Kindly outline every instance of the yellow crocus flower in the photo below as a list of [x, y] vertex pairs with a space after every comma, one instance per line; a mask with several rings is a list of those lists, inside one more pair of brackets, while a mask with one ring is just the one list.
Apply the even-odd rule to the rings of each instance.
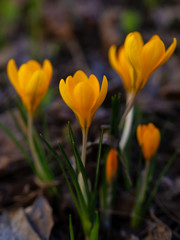
[[140, 146], [141, 146], [144, 158], [145, 158], [145, 160], [149, 162], [156, 152], [159, 146], [160, 142], [160, 132], [158, 128], [156, 128], [154, 124], [150, 123], [147, 125], [138, 125], [137, 130], [137, 138]]
[[100, 87], [99, 82], [95, 75], [91, 74], [88, 79], [88, 77], [83, 71], [79, 70], [73, 75], [75, 76], [68, 76], [66, 79], [66, 83], [62, 78], [60, 81], [59, 86], [59, 90], [62, 97], [65, 102], [72, 110], [75, 114], [77, 118], [82, 129], [83, 130], [87, 131], [90, 125], [97, 110], [103, 102], [106, 96], [108, 87], [108, 82], [106, 77], [104, 75], [102, 85], [100, 90]]
[[107, 156], [106, 165], [106, 180], [108, 184], [110, 184], [116, 176], [118, 167], [118, 161], [117, 152], [116, 150], [112, 148], [112, 150], [111, 148]]
[[53, 71], [52, 66], [49, 60], [44, 60], [43, 65], [42, 67], [37, 61], [33, 60], [31, 60], [24, 64], [19, 67], [21, 68], [18, 69], [14, 60], [15, 59], [11, 59], [8, 63], [7, 68], [7, 73], [10, 81], [21, 98], [23, 103], [26, 108], [28, 112], [28, 113], [32, 115], [36, 110], [42, 99], [46, 93], [48, 89], [52, 77], [52, 73]]
[[143, 88], [152, 72], [154, 71], [163, 64], [170, 58], [174, 51], [176, 47], [177, 43], [176, 38], [174, 38], [172, 43], [168, 49], [166, 50], [163, 42], [158, 35], [154, 35], [145, 45], [141, 35], [139, 32], [133, 32], [128, 34], [125, 40], [124, 45], [119, 48], [117, 52], [117, 46], [112, 45], [109, 50], [109, 60], [111, 65], [114, 69], [122, 78], [124, 86], [127, 92], [136, 94]]

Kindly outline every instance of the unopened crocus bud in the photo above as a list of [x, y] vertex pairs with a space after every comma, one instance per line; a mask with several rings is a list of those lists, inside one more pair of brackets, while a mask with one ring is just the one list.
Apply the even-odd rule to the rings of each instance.
[[150, 123], [147, 125], [138, 125], [137, 132], [137, 137], [140, 147], [141, 145], [143, 155], [146, 161], [150, 161], [151, 159], [155, 154], [159, 146], [160, 142], [160, 132], [158, 128], [156, 128], [154, 124]]
[[107, 156], [106, 165], [106, 180], [109, 185], [115, 178], [117, 173], [118, 165], [118, 161], [117, 152], [116, 150], [112, 148], [109, 152]]

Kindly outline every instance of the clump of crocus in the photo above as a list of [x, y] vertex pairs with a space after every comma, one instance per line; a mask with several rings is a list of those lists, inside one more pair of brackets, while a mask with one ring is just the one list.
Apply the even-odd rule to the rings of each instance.
[[[64, 159], [67, 164], [70, 171], [70, 174], [73, 179], [74, 185], [77, 191], [79, 202], [76, 206], [81, 219], [81, 221], [86, 239], [98, 239], [99, 221], [98, 215], [95, 209], [95, 204], [96, 200], [95, 197], [97, 194], [97, 187], [99, 170], [100, 156], [102, 141], [102, 137], [103, 129], [101, 134], [99, 147], [94, 190], [90, 190], [86, 173], [85, 168], [86, 151], [87, 139], [88, 131], [97, 110], [103, 102], [106, 96], [108, 88], [108, 82], [106, 77], [104, 75], [102, 83], [101, 88], [98, 80], [93, 74], [88, 77], [84, 72], [79, 70], [72, 76], [68, 76], [65, 81], [61, 78], [59, 85], [59, 90], [62, 97], [65, 102], [71, 109], [74, 112], [82, 130], [82, 154], [80, 159], [76, 146], [74, 142], [73, 135], [69, 124], [69, 131], [74, 153], [76, 164], [76, 174], [72, 168], [67, 156], [64, 155], [64, 150], [63, 152], [61, 148], [61, 153], [65, 156]], [[73, 192], [71, 188], [69, 183], [68, 183], [71, 193]], [[76, 199], [72, 193], [73, 198], [76, 204]], [[62, 164], [61, 166], [62, 170], [63, 168]], [[80, 204], [80, 210], [78, 205]]]
[[145, 158], [145, 160], [149, 162], [151, 159], [155, 154], [159, 146], [160, 142], [160, 133], [159, 129], [154, 126], [154, 124], [150, 123], [147, 125], [138, 125], [137, 132], [137, 138], [140, 146], [141, 146], [144, 158]]
[[118, 165], [118, 161], [117, 152], [116, 150], [112, 148], [109, 152], [107, 156], [106, 163], [106, 180], [109, 185], [111, 184], [116, 177], [117, 173]]
[[138, 142], [142, 150], [143, 155], [145, 159], [145, 167], [142, 178], [141, 184], [139, 190], [137, 194], [137, 198], [133, 209], [132, 220], [131, 225], [132, 223], [132, 227], [137, 227], [139, 224], [140, 220], [139, 216], [140, 216], [143, 209], [142, 204], [143, 206], [146, 195], [146, 192], [148, 187], [149, 181], [149, 176], [151, 160], [155, 154], [159, 146], [160, 142], [160, 132], [158, 128], [152, 123], [150, 123], [146, 125], [138, 125], [137, 130], [137, 136]]
[[8, 63], [7, 67], [7, 71], [9, 79], [17, 92], [21, 98], [25, 107], [26, 107], [28, 113], [32, 115], [36, 110], [42, 99], [46, 93], [49, 87], [50, 82], [52, 77], [52, 66], [49, 60], [44, 60], [43, 66], [40, 65], [37, 61], [33, 60], [31, 60], [24, 64], [19, 67], [21, 68], [18, 69], [14, 60], [12, 58]]
[[99, 82], [95, 75], [92, 74], [88, 77], [84, 72], [79, 70], [73, 76], [69, 76], [66, 78], [66, 82], [62, 79], [60, 80], [59, 87], [60, 93], [62, 97], [65, 102], [72, 110], [75, 114], [78, 121], [81, 127], [83, 135], [82, 161], [85, 166], [86, 146], [88, 130], [90, 126], [95, 114], [97, 110], [103, 102], [106, 96], [108, 87], [108, 82], [105, 76], [103, 78], [101, 89], [100, 88]]
[[47, 164], [43, 155], [37, 152], [37, 140], [36, 143], [36, 147], [34, 140], [35, 136], [33, 133], [33, 115], [40, 103], [42, 99], [45, 95], [49, 87], [50, 82], [52, 77], [53, 69], [51, 64], [49, 60], [44, 60], [42, 67], [36, 60], [31, 60], [26, 63], [21, 65], [19, 69], [17, 67], [15, 62], [12, 58], [8, 63], [7, 68], [7, 73], [10, 81], [19, 95], [27, 111], [28, 115], [28, 137], [29, 145], [34, 161], [34, 168], [37, 174], [41, 180], [45, 182], [51, 180], [51, 175], [48, 168]]
[[176, 48], [177, 42], [174, 37], [173, 42], [167, 50], [166, 50], [163, 42], [158, 35], [154, 35], [145, 45], [141, 35], [139, 32], [133, 32], [128, 34], [125, 40], [124, 45], [119, 48], [117, 52], [117, 46], [112, 45], [109, 50], [109, 60], [113, 68], [119, 73], [122, 78], [124, 86], [127, 92], [132, 92], [136, 94], [143, 88], [152, 72], [154, 71], [168, 60], [171, 56]]

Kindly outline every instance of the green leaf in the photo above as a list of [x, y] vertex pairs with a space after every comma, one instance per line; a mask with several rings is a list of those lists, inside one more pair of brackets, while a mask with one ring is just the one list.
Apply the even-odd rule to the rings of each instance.
[[43, 146], [42, 147], [42, 143], [41, 143], [39, 138], [37, 134], [34, 129], [33, 133], [35, 133], [33, 137], [34, 144], [35, 146], [36, 152], [38, 156], [39, 161], [43, 169], [44, 174], [45, 172], [45, 178], [47, 178], [42, 180], [48, 181], [50, 182], [54, 180], [54, 175], [51, 168], [50, 167], [49, 162], [48, 164], [48, 159]]
[[82, 209], [81, 213], [81, 215], [83, 210], [86, 214], [87, 215], [88, 210], [86, 206], [85, 200], [84, 198], [79, 184], [78, 181], [76, 173], [73, 168], [61, 144], [59, 143], [58, 142], [58, 146], [60, 150], [62, 155], [67, 168], [68, 168], [68, 169], [70, 176], [75, 188], [79, 202]]
[[161, 172], [158, 178], [154, 187], [151, 192], [150, 196], [148, 198], [147, 204], [147, 208], [149, 207], [157, 192], [161, 182], [162, 177], [166, 174], [169, 168], [175, 159], [177, 155], [177, 152], [175, 152], [171, 157]]
[[[88, 201], [88, 205], [90, 204], [91, 200], [91, 195], [89, 190], [88, 179], [86, 174], [85, 167], [84, 167], [79, 154], [75, 143], [72, 130], [70, 124], [70, 122], [68, 122], [68, 126], [70, 138], [73, 149], [75, 160], [76, 158], [76, 163], [80, 172], [81, 172], [83, 179], [86, 192], [87, 199]], [[91, 213], [91, 208], [90, 211]]]
[[102, 126], [101, 131], [101, 133], [99, 142], [98, 151], [97, 163], [96, 168], [95, 184], [94, 191], [94, 198], [96, 199], [97, 192], [97, 188], [99, 176], [99, 170], [101, 155], [102, 146], [103, 136], [104, 129]]
[[4, 125], [1, 123], [0, 124], [0, 128], [8, 135], [18, 148], [21, 152], [27, 161], [34, 170], [33, 165], [31, 159], [22, 145], [14, 136], [10, 130]]
[[72, 218], [70, 214], [69, 217], [69, 224], [70, 236], [70, 240], [74, 240], [74, 235], [72, 223]]
[[79, 215], [81, 214], [81, 210], [79, 205], [75, 194], [71, 184], [69, 180], [66, 172], [61, 160], [60, 156], [58, 154], [51, 146], [42, 135], [41, 133], [40, 136], [46, 145], [47, 147], [52, 153], [56, 158], [58, 160], [59, 164], [64, 176], [70, 192], [75, 204], [77, 210]]
[[20, 125], [19, 121], [15, 115], [12, 109], [9, 108], [9, 111], [12, 118], [17, 129], [21, 134], [25, 142], [28, 144], [27, 136], [24, 132], [21, 125]]
[[95, 214], [96, 218], [95, 216], [95, 221], [92, 229], [90, 235], [90, 240], [98, 240], [99, 227], [100, 223], [99, 225], [99, 218], [97, 210]]

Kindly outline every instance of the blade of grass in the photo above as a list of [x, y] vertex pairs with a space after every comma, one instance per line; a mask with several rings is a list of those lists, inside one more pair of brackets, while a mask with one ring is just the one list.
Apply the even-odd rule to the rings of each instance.
[[99, 225], [99, 218], [98, 213], [96, 210], [95, 217], [95, 221], [93, 227], [91, 231], [90, 238], [90, 240], [98, 240]]
[[14, 136], [11, 132], [6, 126], [1, 123], [0, 124], [0, 128], [8, 135], [18, 148], [21, 152], [27, 161], [34, 170], [33, 165], [31, 159], [22, 145]]
[[57, 153], [46, 140], [42, 135], [41, 133], [40, 136], [46, 145], [47, 147], [52, 153], [56, 158], [58, 160], [59, 164], [64, 176], [70, 192], [74, 201], [76, 208], [78, 212], [78, 214], [81, 214], [81, 210], [77, 200], [74, 192], [70, 182], [68, 178], [67, 174], [63, 165], [60, 157]]
[[25, 142], [28, 143], [27, 136], [24, 132], [21, 125], [20, 124], [17, 118], [12, 110], [12, 109], [9, 108], [9, 111], [12, 118], [17, 129], [21, 134]]
[[96, 171], [95, 181], [94, 194], [94, 198], [96, 199], [97, 192], [97, 188], [99, 176], [99, 171], [100, 163], [101, 153], [102, 147], [103, 135], [104, 129], [102, 126], [101, 131], [99, 143], [98, 150], [97, 162]]
[[170, 159], [161, 172], [152, 191], [151, 192], [150, 197], [148, 199], [147, 204], [147, 208], [149, 207], [156, 194], [161, 182], [162, 177], [165, 175], [171, 165], [175, 159], [177, 155], [177, 152], [175, 152]]
[[[67, 167], [70, 174], [70, 176], [74, 185], [77, 195], [79, 201], [82, 209], [88, 216], [87, 211], [87, 207], [81, 190], [77, 179], [77, 176], [68, 158], [61, 144], [59, 143], [58, 142], [58, 146], [60, 150], [63, 157], [65, 163]], [[82, 215], [82, 212], [81, 213]]]
[[69, 224], [70, 236], [70, 240], [74, 240], [74, 235], [72, 223], [72, 218], [70, 214], [69, 217]]

